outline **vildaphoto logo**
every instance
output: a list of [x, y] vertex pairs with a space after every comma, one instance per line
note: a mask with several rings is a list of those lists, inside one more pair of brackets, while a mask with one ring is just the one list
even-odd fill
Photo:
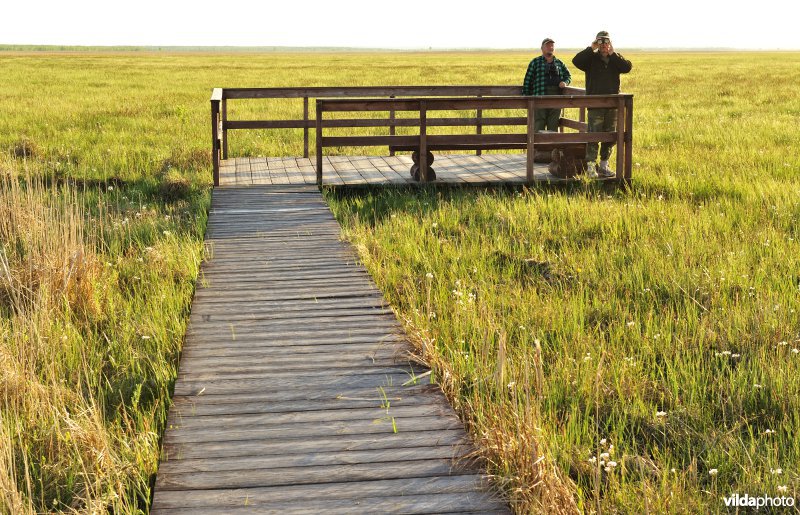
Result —
[[784, 496], [771, 497], [766, 495], [758, 496], [751, 496], [747, 494], [742, 495], [735, 493], [723, 499], [726, 507], [751, 507], [757, 510], [761, 508], [770, 507], [795, 507], [795, 498]]

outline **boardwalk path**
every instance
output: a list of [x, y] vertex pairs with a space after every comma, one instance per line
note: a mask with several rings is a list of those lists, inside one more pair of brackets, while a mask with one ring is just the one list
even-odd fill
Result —
[[435, 384], [405, 384], [425, 370], [406, 359], [408, 345], [400, 325], [349, 245], [339, 240], [339, 227], [316, 187], [304, 186], [215, 189], [206, 237], [214, 257], [204, 264], [194, 301], [164, 441], [164, 452], [155, 487], [153, 513], [364, 513], [479, 513], [508, 511], [490, 492], [475, 464], [460, 458], [472, 451], [462, 426]]

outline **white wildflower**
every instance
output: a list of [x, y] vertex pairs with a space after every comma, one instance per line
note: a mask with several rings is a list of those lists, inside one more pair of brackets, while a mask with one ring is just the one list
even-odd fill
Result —
[[782, 474], [782, 470], [781, 468], [778, 468], [774, 469], [770, 469], [770, 473], [773, 475], [780, 475]]
[[709, 470], [709, 475], [713, 477], [718, 475], [718, 469], [714, 468], [713, 468]]
[[429, 280], [432, 280], [434, 278], [434, 274], [430, 272], [428, 272], [425, 277]]
[[662, 418], [666, 416], [668, 414], [664, 411], [657, 411], [655, 415], [658, 418]]
[[780, 493], [787, 493], [788, 491], [788, 486], [786, 485], [780, 485], [777, 487], [777, 491]]

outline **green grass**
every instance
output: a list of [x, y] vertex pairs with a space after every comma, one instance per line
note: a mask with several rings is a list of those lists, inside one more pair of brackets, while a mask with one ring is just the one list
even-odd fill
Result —
[[[758, 54], [768, 66], [751, 67], [753, 53], [626, 54], [634, 63], [633, 73], [623, 78], [623, 90], [635, 94], [633, 190], [625, 191], [588, 184], [530, 189], [444, 189], [325, 191], [344, 229], [470, 428], [519, 511], [696, 512], [721, 510], [722, 498], [734, 492], [773, 495], [784, 485], [795, 497], [800, 486], [798, 432], [800, 348], [800, 158], [793, 147], [800, 131], [800, 95], [790, 86], [800, 79], [800, 53]], [[4, 512], [146, 510], [171, 388], [199, 262], [211, 179], [208, 122], [210, 87], [414, 84], [519, 84], [530, 56], [523, 53], [309, 54], [12, 53], [0, 53], [0, 168], [4, 177], [0, 191], [0, 495]], [[231, 136], [231, 155], [301, 155], [301, 131], [235, 131]], [[232, 102], [235, 118], [288, 117], [302, 114], [302, 102]], [[618, 465], [607, 472], [589, 459], [608, 451]]]

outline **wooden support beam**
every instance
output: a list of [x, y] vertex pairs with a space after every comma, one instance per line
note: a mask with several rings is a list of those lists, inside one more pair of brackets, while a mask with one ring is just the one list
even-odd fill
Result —
[[219, 132], [220, 112], [220, 106], [222, 99], [222, 90], [219, 88], [215, 88], [212, 93], [211, 101], [211, 118], [212, 140], [212, 164], [213, 182], [214, 186], [219, 186], [220, 150]]
[[428, 151], [427, 144], [427, 103], [424, 99], [419, 102], [420, 125], [419, 148], [420, 158], [419, 156], [420, 175], [421, 181], [426, 184], [429, 180], [427, 153]]
[[618, 99], [616, 113], [617, 135], [616, 144], [617, 148], [616, 169], [616, 177], [619, 181], [623, 178], [624, 174], [625, 142], [624, 136], [626, 119], [625, 114], [625, 105], [624, 98], [620, 97]]
[[[394, 110], [390, 110], [389, 115], [389, 132], [390, 136], [394, 136], [396, 133], [396, 128], [395, 124], [396, 118], [396, 114]], [[395, 156], [395, 151], [391, 146], [389, 150], [389, 156]], [[389, 99], [394, 99], [395, 97], [393, 94]]]
[[228, 159], [228, 143], [227, 130], [225, 126], [227, 119], [227, 100], [223, 97], [221, 105], [222, 105], [222, 159]]
[[308, 126], [309, 116], [309, 99], [307, 96], [303, 98], [303, 105], [304, 137], [304, 157], [307, 158], [309, 157], [309, 130]]
[[534, 107], [535, 103], [533, 98], [528, 99], [527, 112], [527, 149], [526, 172], [526, 179], [528, 184], [532, 184], [534, 176], [534, 134], [535, 130], [534, 123]]
[[627, 186], [631, 186], [632, 172], [632, 144], [633, 122], [633, 95], [625, 95], [625, 139], [625, 163], [623, 180]]
[[323, 174], [323, 147], [322, 124], [323, 109], [322, 108], [322, 100], [316, 100], [316, 181], [318, 186], [322, 186]]

